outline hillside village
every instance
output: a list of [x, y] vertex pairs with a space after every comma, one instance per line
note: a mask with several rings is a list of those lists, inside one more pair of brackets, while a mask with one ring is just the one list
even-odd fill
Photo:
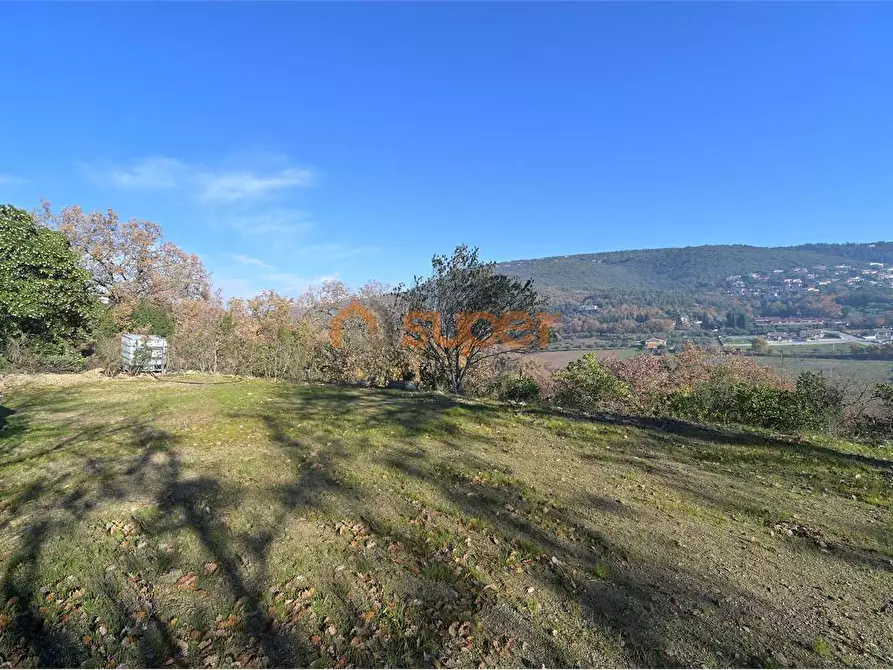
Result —
[[[749, 338], [761, 337], [769, 346], [795, 344], [845, 344], [861, 347], [867, 354], [893, 342], [893, 243], [880, 242], [860, 244], [811, 244], [788, 247], [762, 248], [739, 245], [690, 247], [678, 249], [649, 249], [564, 256], [502, 262], [498, 267], [509, 275], [533, 280], [562, 318], [554, 350], [607, 347], [636, 348], [654, 351], [671, 351], [687, 340], [701, 345], [730, 343], [749, 345]], [[666, 345], [655, 346], [649, 339], [666, 340]]]
[[802, 266], [785, 269], [775, 269], [771, 272], [756, 272], [727, 276], [725, 291], [728, 295], [775, 298], [793, 294], [825, 293], [836, 294], [843, 289], [863, 286], [878, 286], [893, 287], [893, 265], [872, 261], [865, 266], [842, 264], [834, 266], [818, 265], [807, 267]]

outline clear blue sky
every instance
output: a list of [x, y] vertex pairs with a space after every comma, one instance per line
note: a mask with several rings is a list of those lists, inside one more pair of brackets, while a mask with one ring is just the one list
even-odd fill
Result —
[[42, 195], [58, 206], [75, 203], [157, 221], [177, 244], [202, 256], [227, 294], [244, 294], [268, 287], [291, 293], [319, 277], [336, 276], [353, 284], [372, 278], [395, 282], [425, 271], [430, 257], [463, 242], [480, 246], [485, 258], [497, 260], [631, 248], [721, 243], [776, 245], [815, 241], [863, 241], [893, 238], [893, 3], [485, 4], [217, 4], [1, 4], [0, 199], [30, 209]]

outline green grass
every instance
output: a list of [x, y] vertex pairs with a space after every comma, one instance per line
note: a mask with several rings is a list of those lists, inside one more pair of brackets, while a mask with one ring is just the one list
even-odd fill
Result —
[[15, 666], [519, 666], [764, 665], [779, 657], [794, 665], [891, 665], [893, 645], [883, 614], [893, 569], [891, 460], [888, 451], [849, 444], [643, 422], [639, 425], [575, 420], [535, 408], [522, 409], [437, 395], [292, 385], [271, 381], [206, 377], [109, 379], [85, 375], [39, 378], [5, 389], [0, 431], [0, 663]]
[[829, 658], [831, 654], [831, 650], [830, 646], [827, 641], [822, 638], [816, 638], [813, 643], [813, 650], [818, 657], [825, 659]]

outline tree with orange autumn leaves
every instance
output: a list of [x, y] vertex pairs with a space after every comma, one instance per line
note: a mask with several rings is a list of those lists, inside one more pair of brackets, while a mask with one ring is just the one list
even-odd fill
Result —
[[34, 214], [43, 225], [57, 230], [66, 236], [73, 250], [80, 256], [82, 265], [90, 274], [94, 291], [110, 308], [122, 324], [140, 301], [168, 310], [181, 300], [208, 300], [211, 295], [210, 276], [198, 256], [184, 251], [172, 242], [164, 240], [161, 226], [154, 222], [138, 219], [123, 221], [114, 210], [86, 212], [78, 206], [68, 206], [55, 213], [46, 200]]

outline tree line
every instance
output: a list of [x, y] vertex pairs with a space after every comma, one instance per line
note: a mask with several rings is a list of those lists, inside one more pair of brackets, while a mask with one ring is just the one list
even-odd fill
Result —
[[[111, 370], [118, 363], [121, 332], [161, 335], [170, 339], [170, 368], [299, 380], [384, 385], [393, 380], [419, 379], [424, 386], [461, 393], [490, 361], [512, 351], [536, 348], [538, 340], [525, 341], [523, 330], [539, 332], [544, 327], [535, 313], [543, 304], [530, 282], [498, 274], [493, 265], [481, 261], [477, 250], [461, 245], [450, 255], [433, 257], [430, 277], [416, 277], [410, 285], [392, 287], [371, 281], [354, 292], [342, 282], [330, 281], [292, 297], [266, 290], [254, 298], [225, 300], [212, 287], [210, 276], [199, 258], [164, 239], [162, 228], [154, 222], [136, 219], [124, 221], [113, 211], [89, 213], [74, 205], [57, 212], [46, 201], [32, 213], [5, 204], [0, 210], [0, 308], [4, 317], [0, 338], [7, 365], [20, 368], [79, 369], [92, 363]], [[372, 325], [358, 318], [347, 319], [339, 346], [332, 345], [330, 329], [333, 316], [352, 303], [373, 314]], [[525, 318], [503, 321], [507, 314], [519, 314]], [[406, 315], [426, 315], [409, 324]]]
[[[433, 256], [430, 275], [394, 287], [371, 281], [354, 291], [339, 281], [324, 282], [297, 296], [284, 296], [268, 290], [252, 298], [223, 300], [199, 258], [165, 240], [160, 225], [139, 219], [122, 222], [113, 211], [87, 213], [74, 206], [55, 213], [46, 202], [35, 213], [0, 205], [0, 344], [5, 367], [26, 370], [80, 370], [91, 365], [113, 372], [120, 364], [120, 333], [129, 331], [160, 335], [170, 339], [170, 369], [316, 382], [386, 386], [395, 381], [414, 381], [422, 388], [493, 397], [508, 402], [539, 403], [586, 414], [605, 412], [675, 418], [714, 424], [740, 424], [786, 432], [811, 431], [887, 440], [893, 431], [893, 391], [888, 384], [850, 393], [819, 374], [804, 373], [794, 381], [746, 357], [724, 355], [716, 350], [686, 346], [675, 356], [599, 360], [591, 353], [559, 370], [549, 370], [522, 354], [539, 348], [553, 325], [543, 311], [546, 303], [530, 281], [500, 274], [493, 264], [481, 262], [477, 249], [459, 246], [449, 255]], [[339, 338], [332, 338], [332, 320], [339, 322]]]

